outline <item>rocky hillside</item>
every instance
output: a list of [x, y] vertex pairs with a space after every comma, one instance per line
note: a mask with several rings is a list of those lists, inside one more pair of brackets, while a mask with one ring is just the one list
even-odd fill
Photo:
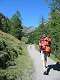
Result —
[[23, 32], [27, 34], [28, 34], [34, 31], [35, 29], [36, 28], [32, 26], [28, 27], [24, 26], [23, 28]]

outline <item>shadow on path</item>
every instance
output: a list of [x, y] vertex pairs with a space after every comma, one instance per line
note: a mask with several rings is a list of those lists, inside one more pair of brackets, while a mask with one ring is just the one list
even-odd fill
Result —
[[44, 72], [45, 75], [48, 75], [51, 69], [55, 70], [60, 71], [60, 63], [57, 63], [53, 65], [48, 65], [47, 67], [47, 71]]

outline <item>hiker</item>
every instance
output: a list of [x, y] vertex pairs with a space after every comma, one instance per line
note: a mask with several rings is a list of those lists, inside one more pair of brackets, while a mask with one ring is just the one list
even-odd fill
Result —
[[51, 39], [49, 35], [47, 36], [44, 35], [46, 34], [42, 35], [42, 36], [39, 42], [39, 46], [42, 59], [43, 65], [43, 69], [46, 70], [47, 66], [46, 67], [47, 61], [47, 55], [49, 58], [51, 51]]

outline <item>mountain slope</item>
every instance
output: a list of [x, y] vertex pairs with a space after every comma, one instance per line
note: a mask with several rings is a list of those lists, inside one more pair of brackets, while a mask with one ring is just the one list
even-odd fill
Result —
[[[29, 80], [26, 78], [30, 78], [28, 79], [31, 80], [30, 74], [32, 74], [29, 71], [32, 67], [31, 61], [28, 56], [27, 53], [26, 49], [26, 45], [21, 41], [20, 41], [11, 35], [3, 32], [1, 30], [0, 32], [0, 80], [17, 80], [15, 79], [20, 80], [20, 79], [24, 80], [24, 78], [27, 80]], [[30, 76], [27, 76], [28, 75]]]

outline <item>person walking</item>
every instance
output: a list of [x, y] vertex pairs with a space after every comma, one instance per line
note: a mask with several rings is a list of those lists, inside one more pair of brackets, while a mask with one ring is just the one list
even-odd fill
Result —
[[39, 41], [39, 47], [41, 55], [42, 62], [43, 66], [43, 70], [45, 71], [47, 67], [47, 55], [49, 58], [51, 51], [51, 39], [49, 35], [47, 36], [44, 34], [43, 34]]

